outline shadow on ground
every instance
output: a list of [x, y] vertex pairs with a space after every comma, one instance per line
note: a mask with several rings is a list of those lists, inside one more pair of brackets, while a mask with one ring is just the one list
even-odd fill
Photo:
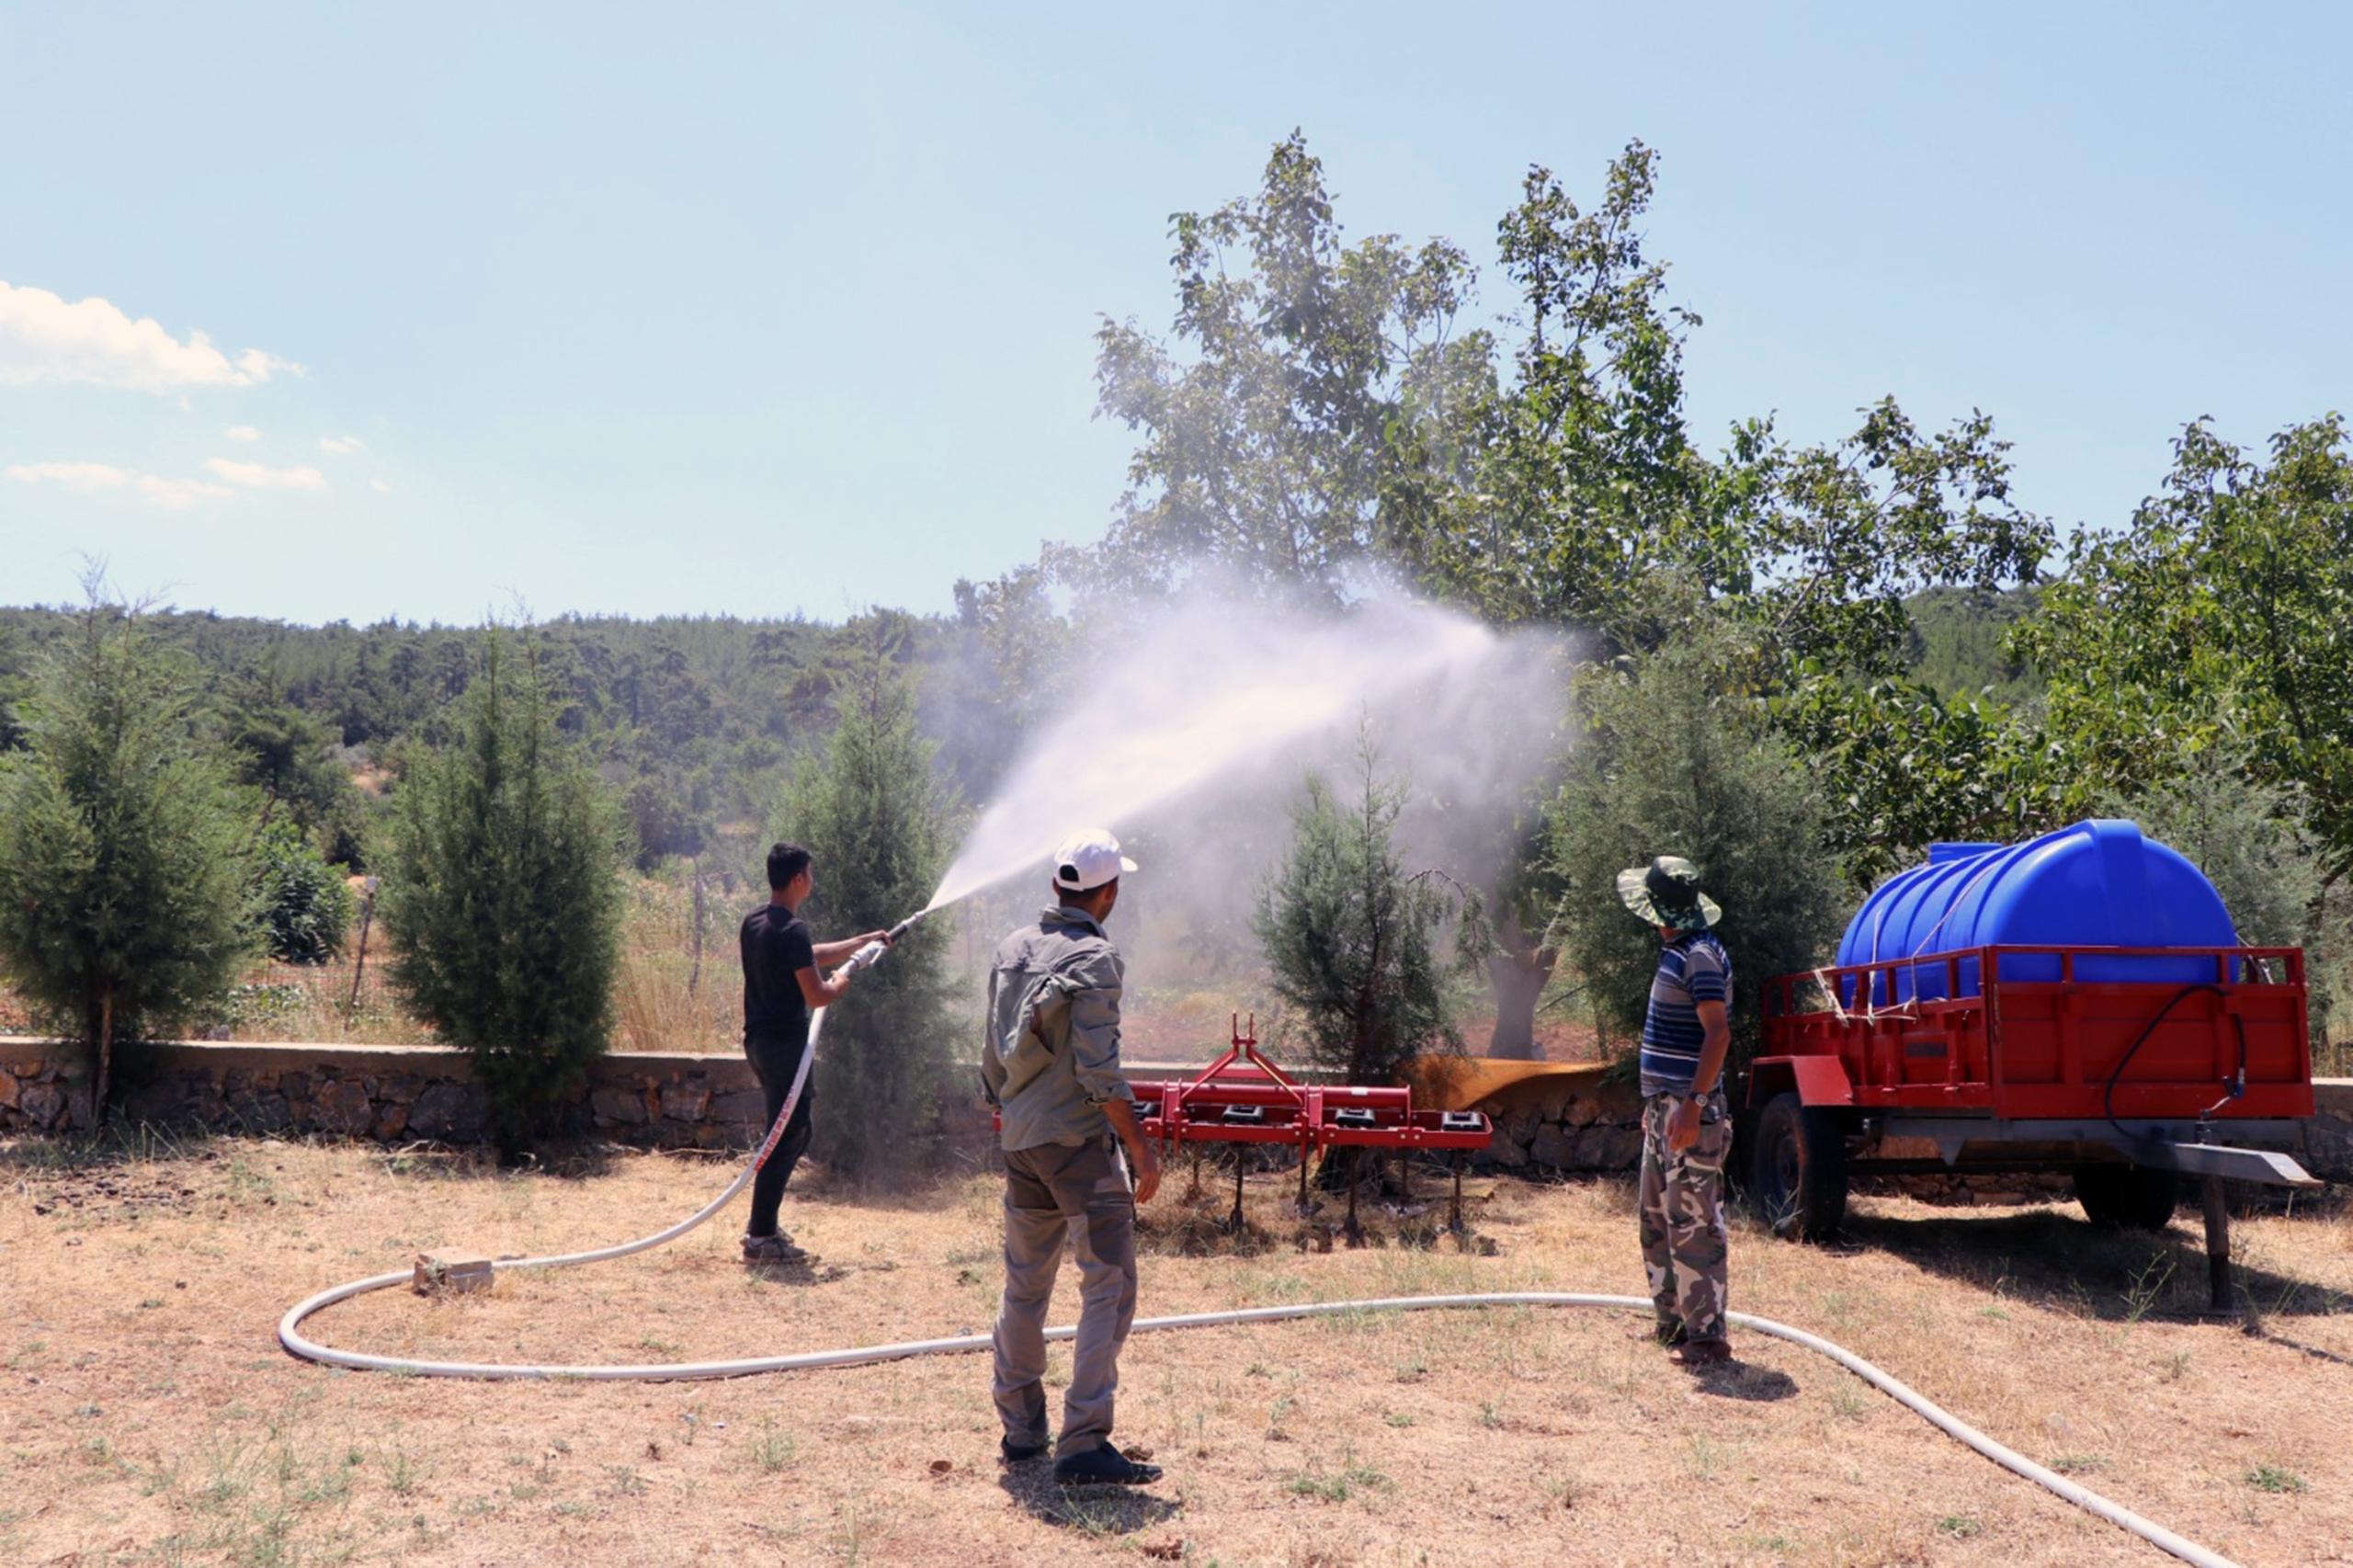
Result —
[[[231, 1114], [222, 1127], [199, 1129], [115, 1120], [102, 1132], [63, 1135], [28, 1134], [0, 1141], [0, 1169], [34, 1175], [85, 1171], [165, 1160], [256, 1158], [288, 1147], [365, 1146], [392, 1175], [439, 1179], [496, 1179], [535, 1176], [569, 1180], [593, 1179], [610, 1174], [617, 1161], [651, 1153], [599, 1140], [553, 1139], [505, 1159], [490, 1145], [450, 1145], [425, 1139], [390, 1147], [314, 1132], [291, 1133], [258, 1125], [243, 1125]], [[738, 1165], [748, 1154], [722, 1151], [722, 1161]]]
[[[2117, 1321], [2200, 1314], [2208, 1302], [2208, 1266], [2201, 1237], [2179, 1226], [2160, 1234], [2097, 1230], [2068, 1210], [2053, 1210], [2025, 1213], [1893, 1219], [1865, 1213], [1849, 1215], [1840, 1245], [1881, 1251], [1903, 1258], [1927, 1272], [1975, 1287], [1992, 1296]], [[2234, 1267], [2238, 1308], [2256, 1316], [2326, 1316], [2353, 1311], [2353, 1300], [2332, 1287], [2282, 1273], [2241, 1256]]]
[[1699, 1392], [1711, 1396], [1749, 1403], [1777, 1403], [1795, 1397], [1801, 1387], [1790, 1376], [1776, 1369], [1737, 1361], [1705, 1369], [1693, 1377]]
[[2353, 1368], [2353, 1358], [2337, 1352], [2302, 1342], [2290, 1336], [2272, 1332], [2256, 1324], [2250, 1324], [2247, 1329], [2250, 1335], [2319, 1360], [2347, 1368]]
[[749, 1278], [760, 1284], [786, 1288], [806, 1288], [830, 1284], [848, 1277], [849, 1269], [838, 1265], [826, 1264], [821, 1257], [813, 1256], [793, 1263], [772, 1263], [746, 1266], [745, 1272]]
[[1181, 1511], [1181, 1505], [1142, 1489], [1101, 1487], [1066, 1488], [1053, 1483], [1051, 1461], [1042, 1459], [1006, 1468], [999, 1480], [1000, 1488], [1026, 1511], [1046, 1524], [1090, 1537], [1125, 1536], [1167, 1521]]

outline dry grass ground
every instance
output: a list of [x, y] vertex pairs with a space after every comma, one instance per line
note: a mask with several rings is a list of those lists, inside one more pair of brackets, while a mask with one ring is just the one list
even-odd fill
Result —
[[[401, 1267], [420, 1248], [544, 1252], [632, 1235], [688, 1210], [727, 1178], [725, 1165], [628, 1153], [567, 1174], [504, 1174], [466, 1157], [228, 1141], [96, 1158], [31, 1142], [0, 1150], [0, 1350], [6, 1397], [0, 1561], [41, 1563], [422, 1562], [1018, 1563], [1163, 1561], [1292, 1565], [1683, 1562], [2083, 1563], [2161, 1561], [2154, 1551], [1992, 1467], [1835, 1369], [1778, 1341], [1742, 1339], [1743, 1369], [1700, 1383], [1668, 1369], [1621, 1316], [1535, 1310], [1333, 1320], [1137, 1337], [1125, 1356], [1120, 1437], [1151, 1449], [1169, 1478], [1147, 1494], [1063, 1495], [1038, 1466], [1001, 1472], [980, 1358], [689, 1385], [476, 1384], [331, 1371], [285, 1358], [271, 1333], [286, 1303], [335, 1279]], [[1851, 1248], [1802, 1250], [1745, 1231], [1735, 1239], [1735, 1304], [1836, 1337], [2026, 1452], [2246, 1563], [2342, 1562], [2353, 1554], [2353, 1222], [2342, 1215], [2242, 1221], [2257, 1331], [2174, 1317], [2203, 1290], [2195, 1239], [2098, 1238], [2065, 1210], [1936, 1210], [1901, 1200], [1862, 1200]], [[502, 1280], [490, 1297], [436, 1301], [390, 1292], [330, 1311], [313, 1331], [348, 1346], [517, 1359], [652, 1359], [769, 1353], [984, 1329], [995, 1300], [995, 1187], [980, 1176], [903, 1201], [795, 1194], [786, 1221], [821, 1256], [814, 1267], [749, 1276], [733, 1258], [733, 1214], [665, 1250], [606, 1266]], [[1143, 1285], [1146, 1313], [1346, 1296], [1523, 1288], [1639, 1290], [1626, 1186], [1495, 1184], [1474, 1210], [1475, 1243], [1302, 1251], [1281, 1175], [1253, 1181], [1256, 1240], [1215, 1256], [1185, 1256], [1222, 1199], [1156, 1203]]]

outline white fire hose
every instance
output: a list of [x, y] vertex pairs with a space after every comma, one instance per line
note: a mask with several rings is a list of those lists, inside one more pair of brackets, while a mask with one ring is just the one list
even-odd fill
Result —
[[[676, 1363], [536, 1365], [418, 1359], [344, 1350], [317, 1343], [301, 1334], [303, 1321], [337, 1302], [412, 1281], [411, 1271], [395, 1271], [340, 1284], [295, 1304], [280, 1319], [277, 1337], [290, 1354], [320, 1363], [355, 1369], [480, 1380], [684, 1381], [858, 1366], [924, 1356], [974, 1353], [992, 1348], [991, 1335], [977, 1335], [727, 1360]], [[2232, 1562], [2029, 1460], [1960, 1420], [1900, 1381], [1842, 1346], [1795, 1327], [1743, 1312], [1727, 1312], [1730, 1324], [1800, 1346], [1827, 1358], [1990, 1460], [2186, 1562], [2206, 1568], [2237, 1568]], [[1649, 1298], [1577, 1292], [1507, 1291], [1297, 1303], [1134, 1320], [1131, 1332], [1142, 1333], [1313, 1318], [1358, 1312], [1522, 1306], [1653, 1311]], [[616, 1245], [564, 1255], [495, 1260], [494, 1271], [558, 1267], [618, 1258], [658, 1247], [687, 1234], [719, 1213], [753, 1180], [781, 1138], [802, 1093], [822, 1030], [824, 1008], [812, 1017], [809, 1042], [779, 1113], [752, 1160], [715, 1199], [690, 1216], [657, 1233]], [[869, 968], [887, 949], [872, 943], [844, 965], [850, 970]], [[1074, 1325], [1048, 1328], [1047, 1340], [1071, 1340]]]

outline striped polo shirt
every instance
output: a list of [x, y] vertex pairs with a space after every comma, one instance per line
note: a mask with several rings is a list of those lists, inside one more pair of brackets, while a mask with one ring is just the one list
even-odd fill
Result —
[[1641, 1091], [1644, 1096], [1689, 1092], [1704, 1045], [1705, 1031], [1697, 1011], [1699, 1002], [1730, 1003], [1733, 963], [1717, 936], [1702, 930], [1663, 945], [1650, 994], [1640, 1054]]

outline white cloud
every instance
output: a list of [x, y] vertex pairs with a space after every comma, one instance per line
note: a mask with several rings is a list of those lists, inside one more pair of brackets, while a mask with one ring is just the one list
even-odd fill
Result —
[[28, 483], [53, 483], [80, 494], [87, 494], [122, 487], [133, 477], [123, 470], [101, 463], [52, 461], [40, 463], [11, 465], [4, 471], [8, 480]]
[[230, 498], [234, 493], [226, 486], [194, 479], [171, 479], [142, 474], [135, 481], [140, 494], [153, 504], [173, 510], [182, 509], [200, 500]]
[[2, 472], [8, 480], [29, 483], [54, 483], [78, 494], [92, 494], [131, 487], [152, 504], [176, 511], [201, 500], [228, 498], [233, 493], [225, 486], [196, 479], [171, 479], [134, 472], [99, 462], [50, 462], [12, 465]]
[[324, 452], [333, 455], [345, 455], [364, 449], [364, 442], [358, 437], [347, 436], [343, 437], [323, 437], [318, 444]]
[[324, 489], [325, 483], [324, 476], [316, 468], [306, 466], [273, 469], [257, 462], [242, 462], [221, 458], [207, 460], [205, 467], [220, 478], [245, 488], [312, 490]]
[[389, 495], [393, 493], [392, 484], [381, 479], [373, 479], [369, 482], [369, 488], [377, 494]]
[[222, 352], [199, 331], [177, 340], [152, 317], [134, 320], [107, 300], [94, 296], [73, 303], [48, 290], [0, 282], [0, 385], [27, 385], [46, 382], [84, 383], [156, 392], [190, 385], [247, 386], [267, 381], [278, 372], [302, 375], [302, 367], [265, 351], [248, 348], [233, 358]]
[[231, 427], [224, 432], [226, 438], [236, 442], [250, 443], [260, 440], [262, 433], [256, 427], [248, 425]]

